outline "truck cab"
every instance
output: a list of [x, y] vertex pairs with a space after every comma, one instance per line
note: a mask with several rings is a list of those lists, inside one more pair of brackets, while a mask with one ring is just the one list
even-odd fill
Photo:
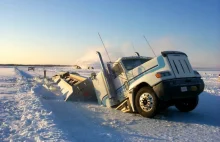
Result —
[[[151, 118], [156, 115], [160, 108], [166, 108], [169, 106], [175, 105], [177, 109], [181, 111], [186, 112], [193, 110], [197, 106], [199, 98], [199, 94], [204, 90], [204, 83], [199, 73], [193, 69], [190, 63], [186, 54], [182, 52], [176, 51], [163, 51], [160, 56], [152, 58], [152, 57], [135, 56], [129, 57], [124, 57], [120, 58], [113, 63], [107, 63], [107, 68], [103, 62], [101, 58], [102, 71], [97, 75], [97, 79], [93, 80], [95, 91], [100, 104], [106, 106], [113, 107], [117, 106], [118, 109], [128, 109], [133, 112], [139, 112], [142, 116]], [[100, 85], [104, 85], [101, 87]]]

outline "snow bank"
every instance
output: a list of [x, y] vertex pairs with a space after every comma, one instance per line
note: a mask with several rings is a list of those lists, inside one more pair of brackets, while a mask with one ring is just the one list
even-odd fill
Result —
[[[54, 116], [51, 111], [46, 110], [43, 106], [41, 98], [42, 99], [46, 97], [39, 97], [38, 94], [34, 94], [30, 92], [31, 88], [35, 92], [45, 91], [40, 85], [36, 85], [30, 77], [32, 77], [23, 72], [16, 70], [17, 76], [16, 74], [17, 79], [12, 83], [15, 83], [16, 89], [16, 93], [10, 95], [4, 95], [0, 94], [0, 101], [1, 111], [0, 119], [3, 119], [3, 123], [0, 124], [0, 141], [58, 141], [67, 141], [65, 134], [60, 130], [56, 126], [56, 125], [53, 121]], [[6, 93], [8, 91], [7, 84], [4, 89]], [[52, 94], [49, 95], [46, 91], [47, 97], [45, 98], [52, 97]]]
[[43, 86], [41, 85], [43, 84], [37, 84], [37, 85], [31, 88], [31, 91], [33, 95], [35, 95], [40, 98], [47, 99], [56, 99], [57, 97], [55, 94], [48, 90]]

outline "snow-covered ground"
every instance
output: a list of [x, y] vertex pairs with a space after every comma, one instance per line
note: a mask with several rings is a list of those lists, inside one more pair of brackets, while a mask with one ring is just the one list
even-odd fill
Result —
[[[38, 68], [34, 71], [27, 71], [27, 68], [23, 67], [19, 67], [17, 68], [0, 68], [0, 141], [71, 141], [142, 141], [220, 141], [220, 81], [218, 77], [220, 71], [211, 72], [209, 71], [201, 71], [200, 74], [202, 75], [206, 85], [205, 90], [200, 96], [200, 101], [198, 107], [193, 111], [189, 113], [180, 113], [175, 107], [171, 107], [167, 110], [159, 114], [153, 119], [144, 118], [138, 114], [130, 113], [122, 113], [122, 112], [100, 106], [96, 103], [64, 102], [62, 97], [58, 91], [55, 95], [43, 87], [36, 78], [42, 77], [44, 68]], [[60, 71], [74, 71], [70, 68], [46, 68], [48, 78]], [[85, 76], [89, 76], [91, 72], [90, 70], [74, 70]]]

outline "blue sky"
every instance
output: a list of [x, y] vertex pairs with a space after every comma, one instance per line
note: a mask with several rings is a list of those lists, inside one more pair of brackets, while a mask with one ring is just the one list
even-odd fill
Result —
[[96, 56], [95, 51], [100, 49], [104, 57], [106, 55], [102, 48], [102, 44], [97, 33], [100, 33], [112, 58], [115, 59], [120, 56], [128, 56], [133, 55], [132, 43], [137, 51], [146, 56], [153, 56], [143, 37], [145, 35], [158, 56], [162, 50], [177, 50], [186, 52], [193, 66], [206, 67], [220, 67], [219, 59], [220, 47], [220, 0], [214, 0], [138, 0], [80, 0], [1, 0], [0, 3], [0, 57], [1, 55], [0, 63], [47, 64], [74, 64], [80, 61], [93, 60]]

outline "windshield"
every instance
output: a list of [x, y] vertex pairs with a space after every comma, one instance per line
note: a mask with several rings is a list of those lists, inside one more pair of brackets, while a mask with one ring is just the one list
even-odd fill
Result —
[[131, 70], [137, 67], [138, 66], [139, 66], [144, 63], [150, 60], [151, 59], [123, 59], [122, 62], [124, 66], [127, 71]]

